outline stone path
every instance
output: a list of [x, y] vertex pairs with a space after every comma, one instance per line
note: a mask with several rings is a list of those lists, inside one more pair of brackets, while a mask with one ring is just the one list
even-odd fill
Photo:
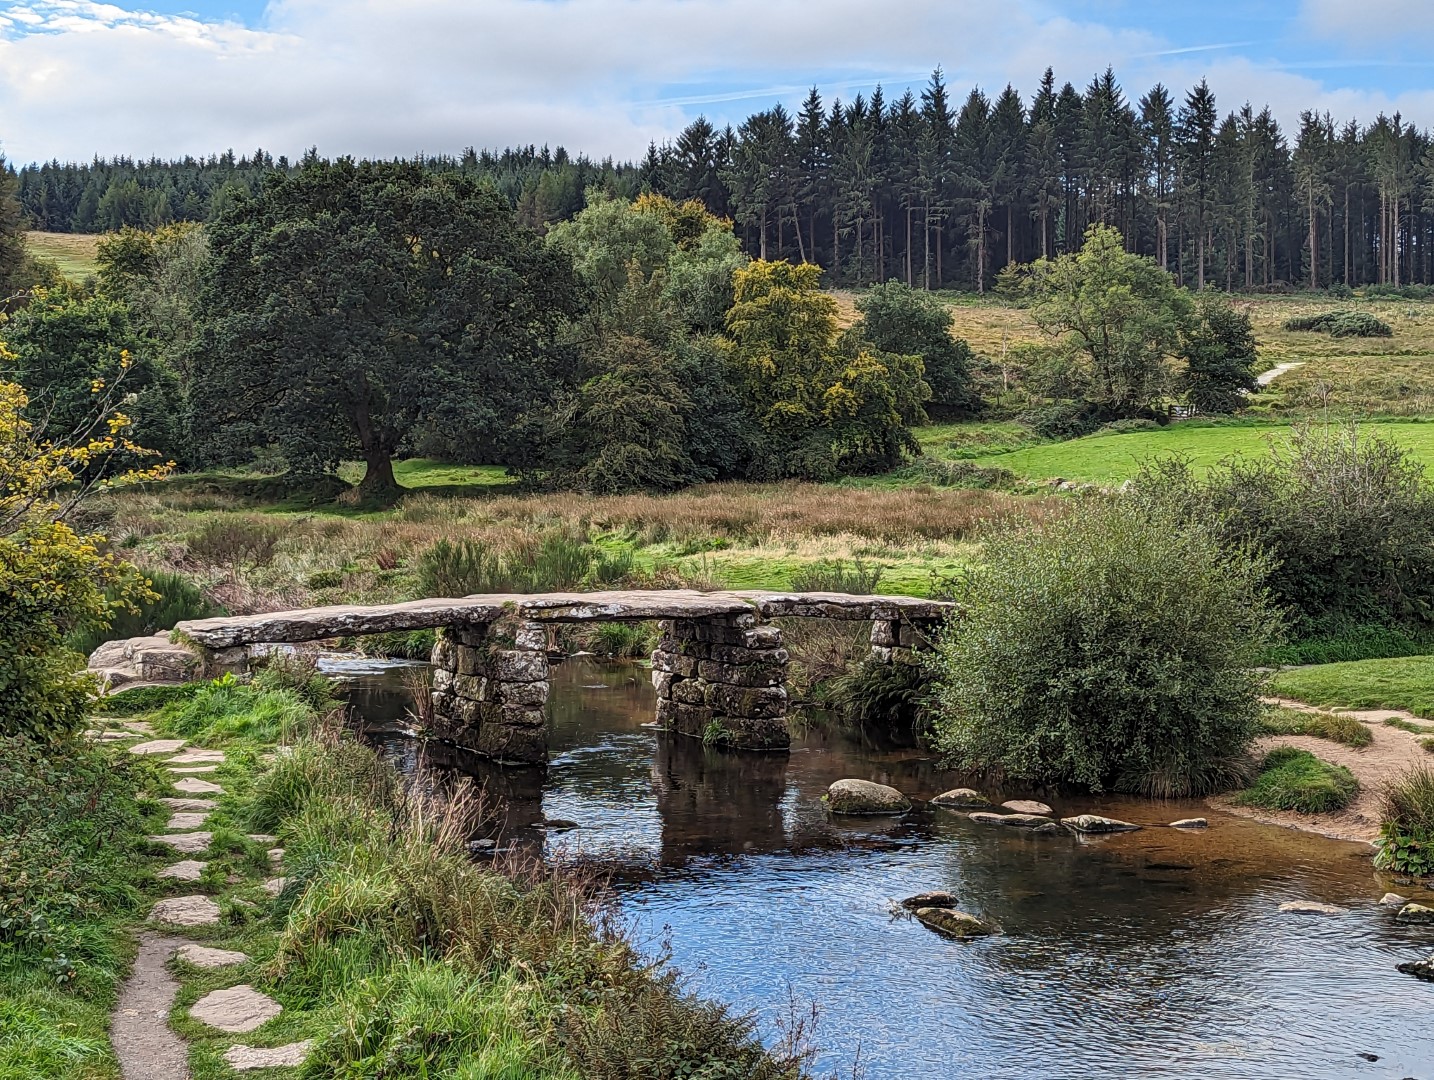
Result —
[[190, 895], [165, 899], [157, 902], [150, 913], [150, 921], [181, 927], [217, 926], [220, 920], [220, 910], [217, 904], [207, 896]]
[[264, 1068], [283, 1067], [295, 1067], [301, 1065], [313, 1040], [304, 1041], [268, 1049], [239, 1046], [231, 1047], [224, 1055], [226, 1062], [237, 1071], [245, 1071]]
[[191, 882], [199, 880], [207, 863], [196, 860], [182, 860], [164, 868], [157, 873], [158, 878]]
[[224, 791], [220, 785], [193, 777], [184, 777], [174, 784], [175, 790], [187, 794], [220, 794]]
[[213, 991], [201, 998], [190, 1008], [189, 1013], [192, 1018], [224, 1032], [240, 1034], [252, 1031], [282, 1013], [282, 1005], [245, 983], [231, 988]]
[[166, 844], [183, 854], [196, 854], [207, 850], [212, 840], [212, 833], [205, 831], [196, 832], [153, 835], [147, 838], [152, 841]]
[[166, 968], [167, 960], [184, 942], [146, 930], [139, 938], [139, 951], [132, 973], [121, 988], [118, 1002], [110, 1022], [110, 1037], [118, 1059], [123, 1080], [189, 1080], [187, 1046], [168, 1026], [167, 1019], [179, 989], [179, 984]]
[[129, 748], [131, 754], [142, 755], [168, 755], [177, 752], [186, 745], [186, 740], [180, 739], [158, 739], [144, 742]]

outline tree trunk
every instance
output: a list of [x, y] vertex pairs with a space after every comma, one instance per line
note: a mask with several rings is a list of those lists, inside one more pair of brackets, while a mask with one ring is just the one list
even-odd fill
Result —
[[760, 241], [759, 256], [762, 261], [766, 261], [768, 257], [768, 230], [767, 209], [764, 204], [761, 212], [760, 225]]
[[906, 208], [906, 244], [905, 259], [906, 283], [909, 288], [914, 286], [912, 251], [912, 219], [913, 207], [908, 204]]
[[1308, 204], [1309, 224], [1308, 239], [1311, 261], [1309, 278], [1311, 291], [1318, 290], [1318, 274], [1317, 269], [1318, 257], [1317, 234], [1317, 221], [1314, 200], [1313, 188], [1311, 185], [1308, 195]]
[[387, 505], [395, 501], [401, 492], [394, 476], [391, 455], [380, 449], [365, 452], [366, 468], [358, 489], [362, 502]]

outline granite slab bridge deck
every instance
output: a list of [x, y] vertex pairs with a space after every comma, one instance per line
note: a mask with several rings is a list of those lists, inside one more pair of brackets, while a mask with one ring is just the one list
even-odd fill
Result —
[[427, 733], [504, 763], [541, 764], [547, 760], [546, 711], [551, 630], [558, 624], [657, 621], [661, 635], [652, 657], [652, 680], [657, 693], [657, 721], [668, 730], [738, 750], [785, 750], [788, 746], [786, 674], [789, 654], [783, 646], [780, 619], [811, 618], [871, 622], [871, 660], [881, 663], [915, 665], [954, 604], [920, 598], [811, 592], [629, 590], [608, 592], [480, 595], [371, 606], [337, 606], [180, 622], [172, 642], [156, 637], [106, 644], [91, 657], [91, 668], [114, 687], [124, 680], [180, 681], [248, 669], [252, 646], [302, 643], [371, 634], [434, 629], [432, 716]]

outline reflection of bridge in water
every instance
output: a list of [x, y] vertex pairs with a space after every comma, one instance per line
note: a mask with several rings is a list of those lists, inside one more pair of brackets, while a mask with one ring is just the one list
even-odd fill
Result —
[[698, 592], [676, 590], [476, 596], [367, 607], [342, 606], [183, 622], [175, 629], [202, 652], [205, 674], [246, 666], [249, 645], [309, 642], [339, 637], [434, 628], [440, 632], [434, 651], [433, 707], [435, 735], [503, 763], [542, 763], [547, 757], [545, 710], [549, 692], [548, 631], [557, 624], [658, 621], [662, 635], [651, 662], [658, 723], [671, 730], [735, 749], [785, 750], [788, 746], [786, 672], [788, 656], [776, 618], [818, 618], [871, 622], [872, 658], [888, 663], [911, 663], [953, 605], [917, 598], [826, 593]]

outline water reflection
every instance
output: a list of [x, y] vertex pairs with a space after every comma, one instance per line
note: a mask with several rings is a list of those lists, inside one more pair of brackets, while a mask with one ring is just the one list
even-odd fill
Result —
[[[886, 782], [927, 798], [953, 783], [917, 750], [862, 745], [840, 734], [811, 732], [795, 738], [791, 755], [730, 754], [651, 730], [652, 694], [642, 670], [569, 661], [554, 670], [550, 767], [502, 770], [456, 750], [430, 750], [430, 765], [477, 778], [506, 808], [505, 835], [556, 857], [597, 856], [619, 866], [623, 901], [643, 941], [669, 936], [676, 960], [705, 992], [773, 1018], [792, 993], [821, 1005], [822, 1067], [834, 1071], [861, 1049], [870, 1080], [1060, 1077], [1434, 1078], [1434, 988], [1397, 974], [1394, 964], [1434, 951], [1434, 931], [1399, 927], [1374, 903], [1388, 885], [1373, 873], [1366, 848], [1211, 814], [1201, 805], [1100, 799], [1052, 800], [1061, 814], [1097, 811], [1154, 825], [1197, 813], [1212, 817], [1211, 830], [1192, 833], [1162, 828], [1092, 839], [1045, 838], [975, 825], [959, 815], [924, 808], [897, 820], [830, 820], [819, 800], [830, 781], [849, 775]], [[935, 887], [956, 891], [964, 907], [1000, 923], [1005, 934], [971, 944], [950, 943], [889, 912], [889, 900]], [[1339, 919], [1278, 914], [1287, 899], [1314, 899], [1352, 908]], [[390, 734], [385, 743], [401, 765], [415, 767], [415, 744]], [[561, 817], [580, 826], [555, 836], [533, 824]]]

